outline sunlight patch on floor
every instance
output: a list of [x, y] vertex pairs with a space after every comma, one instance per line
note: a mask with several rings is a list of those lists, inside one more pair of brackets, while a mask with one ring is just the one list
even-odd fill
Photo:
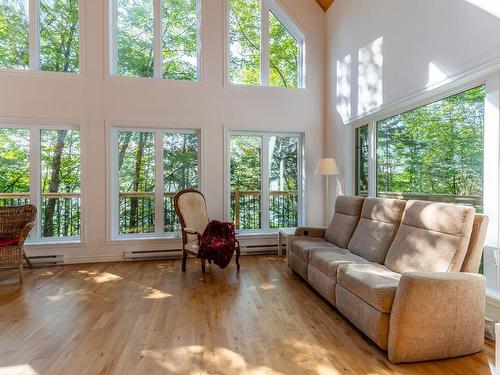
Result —
[[30, 365], [24, 365], [8, 366], [4, 367], [0, 367], [0, 374], [3, 375], [39, 375], [39, 373], [33, 369]]
[[163, 351], [149, 350], [145, 350], [141, 351], [141, 356], [155, 360], [158, 365], [171, 373], [188, 374], [210, 373], [231, 374], [254, 375], [260, 374], [278, 375], [282, 374], [266, 366], [252, 366], [239, 354], [226, 348], [218, 347], [213, 352], [202, 346], [193, 345], [189, 346], [180, 347]]
[[149, 287], [147, 291], [148, 295], [143, 298], [148, 299], [162, 299], [171, 297], [174, 295], [167, 293], [165, 293], [157, 289], [150, 287]]

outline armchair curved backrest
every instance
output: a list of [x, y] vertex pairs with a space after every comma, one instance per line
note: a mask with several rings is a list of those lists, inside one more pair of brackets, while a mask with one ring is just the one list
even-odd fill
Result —
[[189, 228], [193, 229], [199, 233], [202, 234], [209, 222], [208, 212], [205, 199], [203, 195], [200, 191], [192, 189], [188, 189], [178, 192], [174, 197], [174, 204], [175, 210], [179, 218], [182, 230], [184, 244], [197, 240], [197, 235], [195, 234], [186, 233], [185, 228]]

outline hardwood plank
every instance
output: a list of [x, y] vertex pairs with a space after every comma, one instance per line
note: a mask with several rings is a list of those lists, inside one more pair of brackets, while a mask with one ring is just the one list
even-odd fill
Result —
[[180, 261], [133, 262], [64, 266], [26, 270], [24, 286], [16, 285], [16, 270], [0, 270], [0, 374], [6, 369], [17, 369], [20, 374], [178, 374], [204, 373], [219, 374], [492, 374], [494, 359], [494, 344], [488, 341], [483, 352], [462, 358], [396, 366], [389, 362], [386, 355], [287, 267], [283, 258], [268, 256], [249, 256], [242, 259], [242, 269], [238, 274], [233, 263], [224, 272], [211, 265], [205, 284], [201, 280], [198, 262], [194, 259], [189, 261], [187, 274], [180, 271]]

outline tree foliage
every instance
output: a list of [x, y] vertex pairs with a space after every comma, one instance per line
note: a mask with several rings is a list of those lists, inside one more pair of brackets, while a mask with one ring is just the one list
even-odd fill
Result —
[[[40, 68], [46, 71], [69, 72], [79, 72], [79, 9], [78, 0], [40, 0], [39, 16], [40, 26], [39, 32], [40, 50]], [[0, 5], [0, 67], [26, 70], [29, 66], [29, 36], [30, 24], [35, 20], [29, 20], [29, 0], [1, 0]]]
[[381, 121], [377, 125], [377, 188], [379, 192], [399, 192], [483, 196], [484, 108], [485, 91], [483, 86], [481, 86], [436, 102]]
[[[229, 75], [231, 82], [252, 85], [260, 85], [261, 79], [261, 0], [230, 0], [229, 29]], [[270, 86], [291, 87], [299, 87], [299, 44], [274, 14], [270, 11], [269, 16], [269, 38], [269, 59], [270, 70], [269, 82]]]
[[[271, 193], [269, 197], [269, 227], [273, 228], [297, 226], [298, 222], [299, 158], [299, 137], [289, 136], [269, 136], [269, 144], [263, 144], [263, 137], [256, 135], [236, 135], [231, 135], [230, 146], [230, 182], [232, 195], [231, 202], [231, 216], [240, 229], [260, 229], [262, 224], [262, 183], [269, 183], [268, 189]], [[262, 155], [263, 147], [268, 147], [269, 153], [269, 182], [263, 181], [263, 164]]]
[[[198, 0], [163, 0], [161, 27], [162, 58], [163, 62], [162, 72], [163, 78], [175, 80], [198, 80]], [[154, 77], [154, 51], [155, 39], [154, 32], [155, 22], [153, 0], [118, 0], [117, 9], [118, 14], [117, 25], [118, 74], [124, 76], [147, 77]]]

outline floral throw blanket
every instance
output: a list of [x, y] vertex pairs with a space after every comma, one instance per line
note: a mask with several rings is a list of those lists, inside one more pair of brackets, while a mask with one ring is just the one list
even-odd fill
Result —
[[200, 247], [198, 253], [198, 257], [211, 260], [222, 269], [226, 268], [230, 262], [236, 245], [234, 223], [222, 222], [213, 219], [207, 226], [204, 232], [199, 239], [199, 243]]

